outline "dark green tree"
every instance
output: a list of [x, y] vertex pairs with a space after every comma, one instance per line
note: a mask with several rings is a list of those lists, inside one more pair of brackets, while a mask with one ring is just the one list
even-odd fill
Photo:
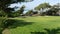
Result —
[[24, 2], [28, 0], [0, 0], [0, 9], [2, 9], [2, 10], [9, 6], [10, 4], [20, 2]]
[[29, 1], [27, 0], [0, 0], [0, 10], [3, 10], [6, 14], [7, 12], [7, 14], [12, 12], [10, 11], [14, 9], [13, 8], [9, 8], [7, 7], [11, 5], [10, 4], [21, 2]]
[[24, 5], [20, 8], [21, 9], [17, 11], [21, 14], [23, 14], [25, 6]]
[[[8, 6], [11, 6], [9, 5], [15, 3], [20, 2], [25, 2], [27, 0], [0, 0], [0, 11], [4, 11], [2, 12], [0, 13], [5, 14], [3, 12], [4, 12], [8, 14], [12, 13], [10, 12], [14, 10], [13, 8], [8, 8]], [[2, 32], [5, 28], [6, 27], [9, 26], [5, 24], [10, 24], [5, 20], [8, 18], [4, 19], [6, 18], [2, 19], [4, 17], [1, 17], [0, 20], [0, 34], [2, 34]], [[11, 20], [10, 22], [12, 22]], [[6, 21], [6, 22], [5, 23], [5, 21]], [[5, 26], [5, 25], [6, 25], [7, 26]]]
[[60, 15], [56, 13], [60, 10], [57, 8], [53, 7], [45, 13], [48, 15], [53, 16], [57, 16]]
[[26, 14], [27, 16], [28, 14], [28, 16], [33, 14], [33, 10], [29, 10]]

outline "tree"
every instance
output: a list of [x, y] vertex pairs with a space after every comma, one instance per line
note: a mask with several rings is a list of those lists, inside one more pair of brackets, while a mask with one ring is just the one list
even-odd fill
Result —
[[29, 1], [27, 0], [0, 0], [0, 9], [4, 9], [4, 7], [6, 7], [13, 3], [22, 2]]
[[47, 15], [56, 16], [58, 16], [57, 11], [58, 13], [59, 9], [54, 7], [53, 7], [48, 11], [46, 13]]
[[25, 6], [23, 5], [19, 10], [15, 12], [11, 12], [11, 14], [9, 14], [9, 17], [17, 17], [21, 15], [22, 14], [23, 14]]
[[40, 10], [42, 8], [48, 8], [52, 6], [48, 4], [50, 3], [45, 3], [41, 4], [34, 8], [37, 10]]
[[26, 14], [26, 15], [30, 15], [30, 17], [33, 13], [33, 10], [29, 10]]
[[0, 10], [3, 10], [4, 12], [8, 11], [9, 13], [11, 8], [8, 9], [8, 6], [13, 3], [22, 2], [28, 1], [26, 0], [0, 0]]
[[[25, 2], [25, 0], [0, 0], [0, 11], [4, 11], [6, 13], [10, 15], [11, 11], [13, 11], [14, 10], [14, 8], [8, 8], [9, 5], [13, 3], [17, 3], [17, 2]], [[2, 32], [5, 29], [6, 26], [9, 26], [5, 24], [9, 24], [8, 22], [5, 22], [6, 21], [6, 19], [2, 19], [4, 17], [0, 18], [0, 34], [2, 34]], [[10, 22], [12, 22], [11, 20]], [[3, 27], [1, 27], [2, 25]], [[2, 20], [2, 21], [1, 21]], [[6, 25], [6, 26], [5, 25]], [[2, 29], [1, 29], [2, 28]]]
[[20, 8], [19, 13], [22, 14], [23, 14], [25, 6], [24, 5]]

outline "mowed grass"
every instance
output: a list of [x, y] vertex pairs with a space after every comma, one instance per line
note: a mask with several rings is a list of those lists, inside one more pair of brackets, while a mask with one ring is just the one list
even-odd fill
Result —
[[21, 26], [15, 27], [17, 28], [10, 29], [11, 34], [31, 34], [31, 32], [45, 32], [44, 28], [45, 30], [45, 28], [49, 29], [60, 28], [60, 15], [59, 17], [57, 16], [52, 16], [46, 17], [48, 16], [41, 16], [43, 17], [39, 16], [37, 17], [33, 17], [21, 18], [12, 18], [18, 20], [23, 20], [27, 22], [32, 22], [32, 24], [23, 26], [19, 27]]

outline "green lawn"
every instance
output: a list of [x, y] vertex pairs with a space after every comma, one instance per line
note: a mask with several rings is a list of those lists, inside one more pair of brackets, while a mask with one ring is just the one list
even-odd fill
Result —
[[[27, 18], [13, 18], [13, 19], [20, 20], [20, 21], [22, 20], [25, 21], [22, 25], [20, 25], [15, 28], [12, 28], [10, 29], [11, 34], [31, 34], [31, 32], [46, 32], [44, 29], [50, 29], [51, 30], [52, 29], [60, 28], [60, 16], [59, 17], [58, 16], [49, 16], [49, 17], [43, 16], [41, 17], [41, 16], [40, 17], [38, 16], [38, 17], [27, 17]], [[27, 22], [28, 24], [25, 24]], [[18, 23], [18, 22], [17, 22]], [[20, 23], [19, 23], [20, 24]], [[17, 24], [18, 25], [18, 24]], [[23, 26], [22, 26], [23, 25]]]

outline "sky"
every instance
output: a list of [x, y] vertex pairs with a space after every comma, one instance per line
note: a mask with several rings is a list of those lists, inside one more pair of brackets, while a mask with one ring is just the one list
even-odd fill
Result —
[[49, 5], [54, 5], [58, 3], [60, 3], [60, 0], [35, 0], [31, 2], [29, 2], [17, 3], [11, 4], [10, 8], [11, 7], [16, 7], [14, 6], [21, 7], [23, 5], [27, 6], [26, 7], [25, 10], [30, 10], [34, 8], [40, 4], [42, 3], [46, 3], [44, 2], [51, 4]]

